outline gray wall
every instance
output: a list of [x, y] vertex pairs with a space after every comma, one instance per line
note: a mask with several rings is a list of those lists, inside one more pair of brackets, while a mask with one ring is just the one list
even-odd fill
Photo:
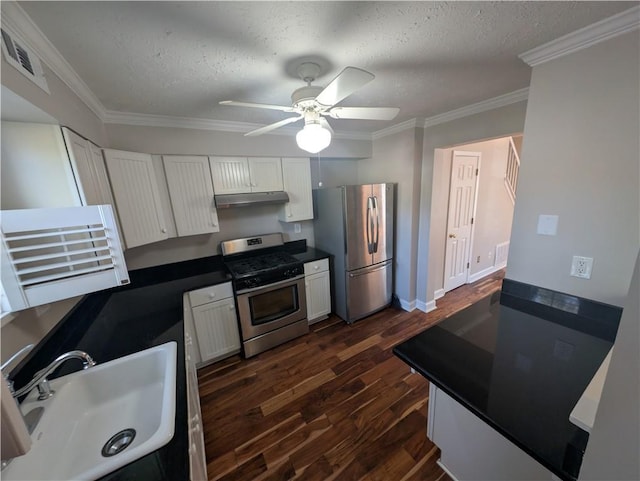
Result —
[[374, 140], [372, 158], [358, 161], [358, 183], [362, 184], [366, 183], [397, 182], [396, 199], [396, 222], [395, 226], [394, 267], [395, 272], [394, 291], [405, 307], [411, 308], [415, 307], [416, 291], [415, 281], [417, 266], [416, 262], [418, 233], [418, 212], [419, 208], [422, 148], [422, 129], [409, 129]]
[[628, 296], [626, 300], [620, 325], [592, 431], [589, 440], [580, 473], [579, 479], [597, 481], [607, 479], [637, 481], [640, 477], [640, 410], [640, 308], [639, 304], [640, 290], [640, 256], [638, 256]]
[[[298, 157], [310, 155], [296, 146], [295, 135], [272, 134], [246, 138], [242, 133], [192, 129], [136, 126], [116, 124], [106, 124], [109, 148], [156, 154], [196, 155]], [[333, 138], [330, 146], [322, 152], [322, 158], [362, 158], [371, 156], [371, 142], [367, 140], [354, 140]]]
[[[533, 68], [525, 127], [522, 160], [511, 242], [511, 250], [507, 278], [621, 306], [626, 296], [640, 239], [639, 211], [640, 201], [638, 147], [640, 90], [639, 65], [639, 39], [636, 31]], [[588, 280], [568, 276], [573, 255], [594, 257], [592, 277]], [[557, 236], [544, 236], [535, 234], [539, 214], [560, 215]]]
[[[426, 128], [424, 132], [421, 191], [419, 214], [420, 215], [417, 266], [417, 298], [420, 304], [427, 304], [434, 300], [434, 294], [442, 271], [430, 268], [444, 255], [444, 243], [439, 248], [438, 243], [444, 238], [445, 232], [441, 222], [432, 226], [432, 187], [434, 176], [434, 149], [445, 148], [472, 142], [508, 136], [523, 132], [527, 102], [523, 101], [506, 106]], [[440, 175], [436, 169], [435, 174]]]

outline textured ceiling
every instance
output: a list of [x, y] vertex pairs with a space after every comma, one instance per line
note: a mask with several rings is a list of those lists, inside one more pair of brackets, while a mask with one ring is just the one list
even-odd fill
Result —
[[325, 70], [315, 84], [325, 85], [346, 66], [357, 66], [376, 74], [376, 79], [342, 102], [344, 106], [400, 106], [400, 115], [391, 122], [343, 120], [330, 122], [338, 130], [371, 132], [415, 117], [428, 117], [527, 87], [531, 69], [516, 56], [523, 52], [629, 8], [636, 3], [624, 2], [244, 2], [63, 2], [19, 2], [21, 6], [47, 36], [108, 110], [207, 119], [268, 124], [291, 115], [283, 112], [220, 106], [217, 102], [228, 99], [289, 105], [292, 91], [305, 84], [295, 76], [295, 67], [303, 58], [315, 59]]

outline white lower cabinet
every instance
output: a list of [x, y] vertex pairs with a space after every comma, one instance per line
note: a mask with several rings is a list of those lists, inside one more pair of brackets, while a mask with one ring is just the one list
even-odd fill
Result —
[[[207, 481], [207, 468], [205, 452], [203, 430], [201, 408], [200, 406], [197, 373], [196, 368], [196, 360], [194, 354], [194, 333], [192, 325], [185, 319], [184, 325], [185, 341], [185, 362], [187, 389], [187, 398], [188, 448], [191, 481]], [[186, 294], [184, 299], [187, 300]]]
[[523, 480], [541, 481], [558, 479], [550, 471], [470, 411], [434, 385], [430, 383], [427, 436], [441, 451], [441, 456], [438, 462], [453, 478], [461, 481], [483, 479], [500, 481]]
[[235, 308], [235, 303], [231, 283], [226, 283], [212, 286], [189, 292], [188, 294], [199, 355], [198, 363], [203, 363], [218, 360], [240, 352], [241, 345]]
[[331, 311], [330, 276], [328, 259], [323, 259], [304, 264], [307, 311], [307, 317], [310, 324], [317, 322], [326, 318]]

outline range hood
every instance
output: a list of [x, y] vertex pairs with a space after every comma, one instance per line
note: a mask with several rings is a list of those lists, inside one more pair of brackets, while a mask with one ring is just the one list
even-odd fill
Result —
[[245, 193], [214, 195], [216, 208], [242, 207], [247, 206], [271, 204], [282, 204], [290, 201], [287, 192], [281, 191], [273, 191], [271, 192]]

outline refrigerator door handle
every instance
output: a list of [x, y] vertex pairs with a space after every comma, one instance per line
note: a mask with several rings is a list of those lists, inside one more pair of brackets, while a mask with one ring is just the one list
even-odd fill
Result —
[[373, 198], [373, 202], [375, 213], [375, 239], [373, 242], [373, 252], [371, 253], [377, 253], [378, 249], [379, 235], [379, 214], [377, 197], [375, 195]]
[[366, 224], [367, 224], [366, 231], [366, 236], [368, 252], [370, 254], [374, 253], [372, 239], [373, 233], [373, 229], [374, 223], [373, 225], [372, 211], [374, 207], [373, 198], [368, 196], [367, 201]]
[[369, 274], [369, 273], [378, 271], [382, 270], [386, 268], [391, 264], [391, 260], [388, 260], [381, 264], [381, 265], [370, 268], [360, 269], [360, 272], [356, 272], [356, 273], [349, 272], [349, 277], [353, 278], [358, 277]]

